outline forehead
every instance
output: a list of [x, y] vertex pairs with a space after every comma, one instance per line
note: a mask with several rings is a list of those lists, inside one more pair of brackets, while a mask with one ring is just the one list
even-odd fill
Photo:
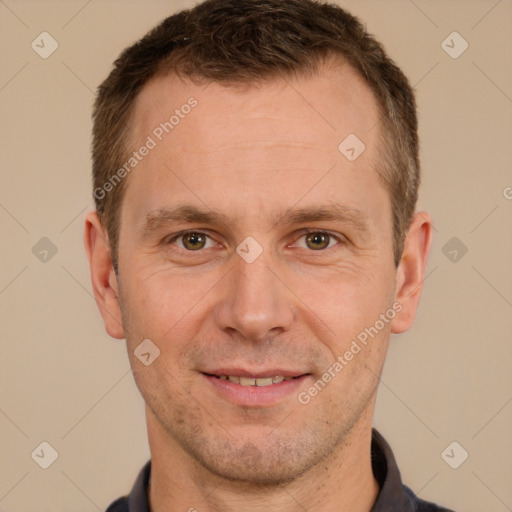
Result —
[[[123, 207], [129, 202], [141, 218], [149, 211], [169, 206], [170, 202], [182, 202], [190, 200], [232, 213], [240, 217], [268, 210], [277, 211], [276, 203], [282, 202], [286, 208], [306, 194], [311, 207], [317, 199], [330, 202], [342, 201], [349, 207], [360, 207], [354, 203], [365, 199], [362, 190], [374, 187], [377, 180], [379, 107], [373, 93], [361, 77], [349, 66], [339, 63], [321, 69], [309, 78], [277, 78], [270, 81], [238, 87], [216, 83], [198, 84], [172, 74], [151, 80], [144, 88], [137, 99], [132, 120], [133, 149], [140, 147], [150, 138], [155, 146], [131, 174]], [[357, 144], [355, 151], [365, 150], [357, 160], [351, 161], [338, 149], [344, 140]]]
[[[300, 143], [310, 140], [314, 142], [323, 141], [326, 148], [332, 149], [332, 143], [340, 142], [340, 137], [353, 133], [371, 143], [376, 135], [379, 115], [379, 106], [373, 93], [360, 75], [344, 61], [338, 59], [321, 66], [313, 76], [295, 78], [279, 77], [255, 83], [221, 84], [217, 82], [198, 84], [172, 73], [154, 78], [147, 83], [135, 100], [132, 130], [136, 143], [143, 140], [162, 123], [169, 122], [174, 114], [180, 115], [180, 129], [172, 130], [172, 137], [165, 141], [171, 147], [173, 140], [192, 131], [198, 136], [187, 138], [190, 144], [200, 141], [203, 149], [218, 148], [218, 144], [226, 129], [231, 129], [230, 138], [249, 139], [253, 142], [268, 140], [293, 141], [300, 136]], [[186, 123], [181, 123], [182, 109], [191, 98], [197, 100], [197, 105]], [[208, 124], [213, 118], [216, 122], [215, 127]]]

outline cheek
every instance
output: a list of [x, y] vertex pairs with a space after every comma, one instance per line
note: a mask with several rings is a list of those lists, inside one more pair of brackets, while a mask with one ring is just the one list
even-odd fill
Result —
[[347, 264], [324, 276], [320, 279], [308, 279], [303, 282], [297, 281], [297, 294], [307, 306], [311, 307], [326, 324], [336, 333], [350, 330], [350, 327], [359, 328], [365, 327], [368, 322], [374, 322], [390, 305], [393, 295], [393, 282], [389, 270], [376, 265], [364, 267]]
[[202, 305], [221, 276], [205, 273], [200, 276], [193, 276], [178, 275], [168, 269], [138, 268], [134, 266], [130, 272], [130, 279], [125, 282], [120, 292], [124, 321], [127, 326], [127, 340], [131, 346], [139, 339], [150, 338], [164, 351], [179, 349], [179, 340], [189, 340], [193, 335], [195, 330], [199, 325], [198, 317], [201, 313]]
[[[345, 267], [342, 272], [336, 272], [322, 287], [306, 288], [302, 289], [305, 304], [313, 310], [319, 319], [313, 329], [315, 336], [324, 345], [325, 355], [323, 371], [330, 371], [326, 378], [332, 378], [333, 384], [330, 388], [332, 393], [336, 390], [352, 389], [355, 397], [359, 392], [353, 387], [362, 386], [361, 394], [371, 393], [375, 386], [383, 364], [388, 344], [391, 322], [394, 316], [393, 304], [393, 284], [392, 273], [387, 269], [375, 266], [373, 271]], [[336, 360], [339, 364], [334, 367]]]

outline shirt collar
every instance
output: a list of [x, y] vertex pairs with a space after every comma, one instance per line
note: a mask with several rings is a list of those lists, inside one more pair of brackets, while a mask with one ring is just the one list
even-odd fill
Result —
[[372, 464], [373, 473], [380, 486], [380, 491], [370, 512], [413, 512], [417, 510], [410, 490], [403, 485], [398, 467], [392, 451], [389, 445], [380, 433], [376, 429], [372, 429], [372, 444], [371, 448]]

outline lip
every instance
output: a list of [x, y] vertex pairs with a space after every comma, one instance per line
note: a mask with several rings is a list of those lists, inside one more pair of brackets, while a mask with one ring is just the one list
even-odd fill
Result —
[[253, 378], [260, 378], [277, 376], [290, 377], [298, 377], [307, 373], [303, 371], [297, 370], [296, 371], [277, 368], [272, 368], [259, 371], [250, 371], [240, 368], [217, 368], [210, 371], [203, 371], [201, 373], [219, 376], [223, 375]]
[[[267, 370], [264, 372], [248, 372], [234, 369], [228, 370], [215, 370], [214, 374], [206, 373], [202, 373], [203, 378], [205, 379], [215, 394], [224, 400], [238, 406], [258, 408], [275, 406], [282, 402], [291, 396], [295, 397], [299, 389], [305, 382], [311, 378], [311, 374], [298, 374], [293, 372], [281, 370]], [[225, 380], [224, 381], [213, 375], [227, 375], [258, 378], [272, 376], [287, 376], [296, 377], [291, 380], [285, 381], [267, 386], [245, 386]]]

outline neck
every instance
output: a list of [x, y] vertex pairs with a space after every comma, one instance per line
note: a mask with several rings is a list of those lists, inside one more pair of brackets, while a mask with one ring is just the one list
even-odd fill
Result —
[[295, 512], [298, 508], [312, 512], [332, 512], [337, 511], [370, 512], [379, 491], [379, 487], [373, 475], [371, 464], [371, 411], [367, 411], [354, 426], [341, 444], [327, 457], [305, 473], [289, 483], [273, 486], [227, 480], [210, 472], [191, 457], [166, 433], [151, 412], [147, 409], [148, 430], [152, 461], [149, 495], [151, 512], [173, 512], [177, 511], [202, 512], [256, 512], [274, 510], [285, 512]]

